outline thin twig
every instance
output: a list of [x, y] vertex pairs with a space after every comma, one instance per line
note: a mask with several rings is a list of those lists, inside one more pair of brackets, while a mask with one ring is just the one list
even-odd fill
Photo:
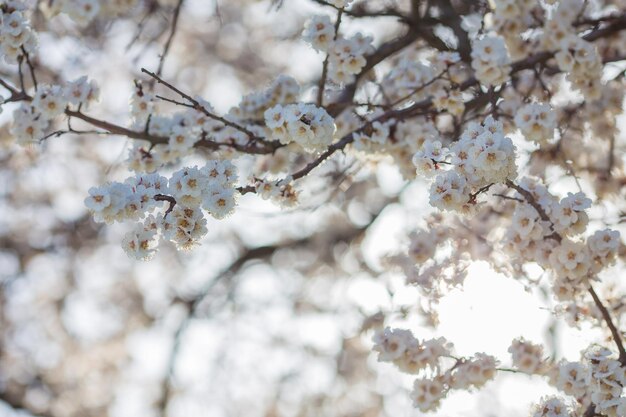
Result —
[[38, 85], [35, 73], [35, 69], [33, 63], [31, 62], [29, 54], [26, 51], [22, 45], [21, 49], [26, 60], [28, 66], [35, 91], [37, 91], [38, 87]]
[[496, 193], [492, 195], [495, 196], [499, 197], [503, 199], [515, 201], [523, 203], [524, 201], [523, 199], [509, 196], [502, 194]]
[[558, 242], [561, 242], [562, 238], [554, 229], [554, 225], [552, 221], [545, 211], [541, 206], [536, 200], [532, 194], [532, 193], [509, 180], [505, 181], [507, 186], [515, 190], [524, 197], [527, 203], [531, 205], [539, 215], [542, 220], [549, 223], [552, 234], [545, 237], [554, 239]]
[[477, 196], [488, 191], [495, 183], [491, 183], [481, 188], [474, 193], [471, 193], [469, 197], [468, 203], [471, 204], [475, 204], [476, 202]]
[[[322, 72], [318, 87], [317, 98], [317, 105], [322, 108], [323, 105], [323, 101], [325, 86], [327, 80], [330, 57], [331, 52], [328, 52], [325, 58], [323, 63]], [[334, 34], [333, 41], [336, 41], [339, 33], [339, 28], [344, 10], [342, 7], [338, 11], [337, 18], [334, 27]]]
[[158, 82], [179, 95], [193, 105], [193, 108], [201, 112], [212, 119], [219, 121], [228, 126], [245, 133], [250, 139], [255, 141], [262, 139], [257, 137], [255, 134], [246, 128], [238, 124], [228, 120], [211, 112], [201, 104], [198, 101], [171, 84], [165, 81], [158, 75], [142, 67], [141, 71], [153, 78]]
[[617, 346], [619, 354], [619, 360], [622, 366], [626, 367], [626, 350], [623, 344], [622, 339], [620, 332], [617, 328], [613, 322], [612, 318], [609, 311], [603, 304], [599, 298], [593, 287], [590, 284], [588, 291], [591, 295], [596, 305], [600, 311], [610, 331]]
[[615, 142], [616, 142], [615, 138], [616, 134], [612, 134], [614, 135], [611, 135], [609, 149], [608, 162], [607, 166], [606, 173], [607, 178], [610, 178], [612, 175], [612, 170], [614, 166], [615, 162]]
[[184, 0], [178, 0], [178, 4], [176, 6], [174, 10], [171, 28], [170, 32], [159, 60], [158, 68], [157, 69], [156, 74], [160, 76], [162, 73], [166, 56], [167, 56], [177, 29], [180, 13]]
[[23, 71], [22, 67], [24, 60], [24, 55], [20, 55], [18, 58], [18, 74], [21, 91], [24, 93], [26, 92]]

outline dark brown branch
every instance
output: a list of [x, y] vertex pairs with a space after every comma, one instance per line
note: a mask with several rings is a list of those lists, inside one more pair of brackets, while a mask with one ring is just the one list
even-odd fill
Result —
[[169, 207], [167, 209], [164, 214], [164, 217], [167, 217], [172, 211], [177, 203], [176, 199], [174, 197], [167, 195], [162, 194], [158, 194], [154, 196], [154, 200], [157, 201], [166, 201], [169, 203]]
[[601, 28], [592, 31], [582, 36], [583, 39], [587, 41], [592, 42], [598, 39], [608, 37], [617, 33], [622, 30], [626, 29], [626, 13], [622, 13], [622, 15], [618, 18], [617, 18], [607, 25]]
[[468, 202], [470, 204], [475, 204], [476, 202], [477, 197], [481, 194], [487, 192], [494, 184], [495, 183], [491, 183], [479, 189], [475, 192], [470, 194]]
[[588, 291], [591, 295], [596, 305], [600, 311], [604, 320], [606, 323], [613, 337], [614, 341], [617, 346], [619, 354], [619, 360], [623, 367], [626, 367], [626, 350], [623, 344], [622, 337], [619, 330], [618, 330], [613, 321], [610, 313], [600, 300], [593, 287], [590, 284]]
[[12, 87], [12, 86], [2, 79], [0, 79], [0, 85], [1, 85], [6, 89], [13, 94], [20, 93]]
[[87, 134], [102, 135], [110, 135], [110, 132], [94, 130], [84, 131], [80, 131], [72, 129], [66, 130], [58, 130], [50, 133], [38, 140], [41, 142], [53, 137], [60, 137], [67, 134], [83, 135]]
[[360, 73], [356, 75], [355, 81], [345, 87], [339, 99], [335, 102], [327, 106], [327, 110], [331, 116], [335, 117], [339, 114], [352, 103], [359, 82], [369, 71], [381, 62], [405, 48], [420, 38], [420, 34], [410, 29], [407, 34], [401, 37], [388, 42], [381, 45], [375, 53], [367, 57], [366, 65], [362, 69]]
[[494, 193], [493, 196], [499, 197], [506, 200], [516, 201], [522, 203], [525, 201], [523, 199], [514, 197], [508, 196], [504, 194]]
[[441, 15], [438, 20], [451, 28], [458, 41], [457, 47], [457, 51], [461, 57], [465, 62], [471, 62], [471, 45], [467, 31], [462, 26], [462, 19], [453, 6], [451, 0], [443, 0], [439, 2], [441, 10]]
[[600, 416], [598, 417], [603, 417], [603, 415], [596, 413], [594, 404], [590, 404], [585, 411], [583, 415], [583, 417], [595, 417]]

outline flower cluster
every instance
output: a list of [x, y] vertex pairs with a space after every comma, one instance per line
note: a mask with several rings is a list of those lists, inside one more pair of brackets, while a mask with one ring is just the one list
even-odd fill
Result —
[[[394, 119], [383, 122], [376, 120], [365, 126], [366, 127], [353, 134], [353, 145], [356, 150], [363, 151], [374, 152], [378, 150], [384, 149], [390, 138], [391, 127], [396, 123]], [[373, 113], [372, 116], [376, 114], [377, 113]]]
[[256, 193], [265, 200], [271, 200], [279, 204], [283, 207], [292, 207], [296, 205], [298, 201], [298, 194], [293, 185], [293, 181], [291, 177], [276, 181], [272, 181], [265, 179], [258, 179], [255, 184]]
[[148, 212], [153, 211], [160, 203], [153, 198], [158, 194], [168, 193], [168, 179], [157, 174], [146, 174], [126, 179], [125, 183], [114, 182], [102, 186], [90, 188], [89, 195], [85, 200], [85, 204], [92, 213], [96, 222], [102, 222], [111, 223], [126, 220], [139, 220]]
[[437, 367], [440, 357], [450, 355], [451, 345], [442, 338], [426, 340], [419, 342], [409, 330], [398, 329], [387, 328], [375, 334], [374, 339], [375, 344], [373, 349], [378, 352], [378, 360], [382, 362], [392, 362], [401, 370], [406, 373], [415, 374], [428, 367], [433, 368]]
[[515, 123], [525, 138], [542, 146], [547, 144], [553, 138], [556, 125], [556, 114], [551, 108], [549, 104], [535, 103], [530, 103], [520, 108], [515, 117]]
[[573, 24], [577, 16], [579, 16], [584, 4], [584, 0], [559, 0], [557, 7], [553, 11], [552, 15], [544, 22], [543, 31], [540, 41], [543, 48], [550, 50], [555, 50], [560, 48], [563, 40], [567, 39], [570, 36], [575, 36]]
[[[413, 160], [419, 174], [427, 174], [437, 172], [441, 163], [448, 163], [452, 165], [453, 169], [441, 172], [436, 175], [431, 187], [430, 198], [431, 205], [444, 210], [457, 211], [464, 211], [468, 209], [468, 204], [474, 203], [471, 193], [476, 190], [494, 183], [502, 183], [516, 176], [515, 153], [515, 148], [510, 138], [503, 136], [502, 123], [488, 116], [482, 124], [471, 122], [461, 138], [448, 149], [442, 147], [439, 142], [426, 143], [421, 151], [415, 154]], [[443, 162], [449, 154], [451, 162]]]
[[[374, 344], [373, 350], [378, 352], [378, 360], [384, 362], [390, 362], [397, 366], [403, 373], [423, 375], [415, 379], [411, 396], [414, 406], [424, 412], [435, 410], [450, 390], [457, 389], [479, 388], [495, 377], [497, 363], [494, 357], [479, 352], [471, 358], [463, 358], [457, 359], [455, 364], [444, 372], [442, 368], [442, 358], [452, 358], [451, 353], [452, 345], [443, 338], [426, 340], [422, 342], [415, 338], [410, 330], [387, 328], [376, 333], [373, 338]], [[428, 369], [433, 376], [427, 376], [422, 372]]]
[[62, 114], [69, 105], [77, 108], [81, 106], [87, 107], [89, 103], [97, 100], [99, 96], [99, 90], [94, 81], [88, 81], [87, 77], [82, 77], [74, 81], [68, 83], [64, 86], [56, 85], [40, 85], [31, 102], [24, 102], [14, 111], [11, 132], [18, 142], [23, 144], [43, 139], [45, 131], [50, 125], [53, 119]]
[[221, 219], [232, 213], [235, 205], [235, 194], [234, 185], [237, 180], [237, 171], [234, 165], [228, 160], [210, 160], [203, 168], [199, 169], [195, 167], [184, 168], [174, 173], [169, 181], [170, 191], [178, 203], [186, 207], [191, 207], [200, 205], [216, 219]]
[[591, 399], [596, 407], [596, 412], [611, 417], [619, 417], [623, 416], [626, 409], [626, 396], [624, 396], [623, 389], [626, 385], [626, 368], [620, 362], [612, 357], [612, 352], [606, 348], [598, 347], [593, 347], [587, 352], [586, 357], [590, 364], [591, 378]]
[[544, 374], [549, 370], [544, 357], [543, 346], [529, 342], [521, 338], [514, 340], [508, 350], [512, 356], [513, 365], [522, 372], [530, 374]]
[[415, 264], [423, 264], [433, 257], [436, 251], [441, 235], [440, 233], [433, 233], [432, 231], [422, 230], [418, 230], [409, 234], [409, 243], [408, 254], [411, 260]]
[[279, 75], [266, 89], [245, 95], [237, 107], [231, 110], [231, 116], [239, 120], [256, 120], [263, 119], [266, 110], [278, 104], [291, 104], [296, 102], [300, 93], [300, 86], [294, 78], [286, 75]]
[[620, 246], [620, 234], [617, 230], [605, 229], [597, 231], [587, 239], [587, 245], [592, 263], [590, 268], [594, 273], [598, 273], [601, 270], [614, 264], [616, 260], [618, 251]]
[[[426, 218], [427, 228], [420, 228], [410, 233], [408, 242], [401, 252], [392, 254], [384, 258], [384, 262], [387, 266], [401, 270], [406, 278], [406, 285], [416, 286], [425, 299], [429, 301], [434, 309], [442, 296], [453, 288], [459, 288], [463, 283], [467, 274], [467, 268], [473, 260], [484, 259], [489, 252], [475, 249], [476, 237], [469, 225], [484, 229], [489, 229], [489, 225], [482, 213], [478, 210], [475, 216], [454, 218], [454, 222], [442, 224], [444, 213], [436, 212]], [[431, 318], [436, 321], [436, 311]]]
[[463, 210], [464, 206], [468, 204], [470, 200], [470, 189], [466, 177], [453, 170], [449, 170], [437, 175], [432, 183], [430, 191], [430, 204], [434, 207], [444, 210], [454, 211], [459, 210]]
[[411, 397], [413, 401], [413, 406], [420, 409], [420, 411], [425, 412], [436, 410], [440, 405], [441, 400], [446, 396], [448, 389], [443, 376], [439, 375], [433, 378], [419, 378], [414, 381]]
[[439, 90], [433, 81], [436, 77], [435, 67], [419, 61], [414, 54], [404, 53], [398, 60], [390, 71], [385, 76], [382, 81], [383, 86], [390, 98], [395, 101], [400, 101], [403, 99], [409, 99], [420, 100], [432, 95]]
[[0, 48], [1, 54], [6, 62], [10, 64], [17, 64], [19, 56], [29, 55], [33, 53], [37, 47], [38, 43], [36, 35], [25, 16], [26, 6], [20, 1], [11, 0], [0, 2]]
[[439, 88], [433, 93], [433, 103], [438, 111], [445, 111], [454, 116], [461, 117], [465, 110], [465, 105], [462, 94], [459, 90], [455, 89], [450, 90]]
[[366, 64], [366, 60], [365, 56], [373, 52], [372, 38], [358, 33], [349, 38], [339, 36], [333, 24], [328, 16], [314, 16], [307, 22], [303, 35], [303, 39], [310, 44], [317, 51], [328, 53], [328, 74], [330, 79], [338, 84], [350, 82], [353, 78], [356, 73], [357, 75]]
[[166, 116], [157, 114], [155, 104], [152, 100], [152, 94], [140, 92], [131, 96], [132, 127], [137, 130], [147, 130], [150, 134], [166, 138], [166, 143], [153, 146], [148, 142], [136, 141], [130, 151], [129, 162], [132, 169], [139, 172], [152, 172], [164, 165], [178, 160], [183, 157], [191, 154], [197, 142], [203, 139], [208, 139], [218, 143], [229, 144], [233, 142], [243, 144], [249, 139], [246, 134], [210, 117], [205, 113], [212, 110], [210, 104], [198, 98], [202, 108], [198, 110], [192, 109]]
[[154, 95], [144, 90], [139, 83], [136, 89], [134, 90], [129, 99], [130, 114], [131, 114], [133, 128], [142, 129], [146, 127], [146, 123], [155, 111], [156, 109], [156, 105], [154, 99]]
[[311, 104], [299, 103], [284, 106], [279, 104], [265, 111], [265, 122], [267, 127], [270, 131], [273, 138], [278, 140], [282, 143], [286, 144], [294, 142], [307, 151], [312, 152], [324, 150], [332, 142], [335, 131], [334, 119], [324, 109]]
[[[391, 69], [386, 73], [381, 82], [387, 98], [395, 103], [399, 103], [408, 100], [423, 100], [433, 96], [434, 103], [439, 110], [446, 110], [452, 114], [458, 114], [459, 110], [461, 95], [456, 85], [466, 80], [467, 76], [465, 68], [460, 64], [461, 60], [460, 55], [455, 52], [439, 52], [426, 59], [418, 48], [409, 48], [398, 55], [394, 61]], [[446, 98], [450, 100], [452, 108], [439, 107], [444, 105]]]
[[[236, 202], [234, 185], [237, 179], [237, 168], [228, 161], [211, 160], [203, 168], [187, 167], [173, 173], [169, 180], [157, 174], [144, 174], [129, 178], [124, 183], [114, 182], [98, 187], [91, 188], [84, 204], [92, 211], [95, 221], [108, 223], [130, 220], [138, 222], [137, 227], [127, 234], [122, 244], [128, 255], [139, 259], [148, 259], [156, 252], [159, 237], [175, 243], [177, 247], [185, 249], [193, 247], [207, 233], [206, 222], [202, 209], [218, 220], [233, 212]], [[154, 216], [155, 209], [162, 208], [164, 203], [168, 204], [167, 210]]]
[[499, 183], [515, 178], [517, 169], [515, 163], [515, 147], [510, 138], [504, 136], [501, 122], [496, 120], [489, 115], [482, 124], [471, 122], [459, 140], [451, 147], [452, 157], [452, 163], [457, 171], [466, 178], [469, 185], [475, 188], [479, 188], [491, 183]]
[[510, 59], [504, 39], [498, 36], [493, 35], [482, 38], [474, 43], [471, 54], [472, 60], [471, 65], [475, 72], [476, 78], [483, 84], [487, 86], [497, 86], [503, 84], [509, 79], [510, 65]]
[[567, 79], [572, 83], [573, 87], [579, 90], [587, 99], [594, 100], [600, 98], [601, 92], [602, 61], [594, 45], [575, 35], [571, 35], [561, 42], [561, 46], [555, 57], [560, 70], [567, 73]]
[[535, 405], [533, 408], [531, 416], [534, 417], [575, 417], [576, 415], [574, 412], [573, 407], [565, 402], [560, 398], [556, 396], [542, 398], [540, 403]]
[[[216, 116], [210, 103], [198, 96], [194, 98], [199, 106], [169, 115], [160, 115], [154, 95], [139, 84], [130, 97], [131, 128], [135, 130], [146, 131], [155, 136], [167, 138], [166, 143], [160, 142], [156, 144], [136, 140], [131, 150], [128, 161], [132, 169], [139, 172], [153, 172], [165, 164], [173, 162], [192, 153], [195, 145], [202, 140], [208, 140], [224, 146], [220, 148], [222, 156], [236, 145], [246, 146], [252, 138], [248, 132], [253, 132], [256, 137], [265, 137], [265, 130], [252, 123], [262, 119], [264, 114], [269, 108], [295, 102], [301, 88], [293, 78], [281, 75], [274, 80], [267, 89], [244, 96], [237, 107], [233, 107], [223, 119]], [[317, 118], [312, 130], [327, 135], [331, 118], [321, 109], [313, 114]], [[232, 123], [227, 126], [224, 119]], [[325, 130], [318, 125], [323, 123]], [[312, 111], [307, 107], [306, 112]]]
[[350, 38], [338, 37], [335, 41], [329, 53], [329, 66], [328, 73], [331, 80], [338, 84], [351, 82], [356, 74], [360, 73], [362, 69], [367, 63], [365, 56], [374, 52], [371, 37], [357, 33]]
[[574, 397], [579, 400], [583, 399], [587, 392], [587, 389], [590, 384], [590, 379], [591, 377], [589, 369], [581, 362], [571, 362], [563, 360], [558, 365], [556, 369], [555, 384], [557, 388], [566, 394]]
[[567, 73], [567, 79], [572, 83], [573, 87], [581, 91], [586, 98], [593, 100], [600, 98], [601, 90], [602, 62], [595, 46], [591, 43], [586, 41], [577, 35], [574, 29], [573, 23], [583, 10], [585, 3], [581, 0], [561, 0], [551, 18], [545, 22], [543, 34], [541, 40], [542, 44], [546, 49], [557, 50], [555, 58], [560, 70]]
[[556, 275], [557, 279], [555, 287], [557, 297], [567, 299], [573, 296], [573, 294], [584, 289], [590, 266], [590, 258], [585, 243], [577, 240], [563, 239], [558, 246], [555, 247], [549, 257], [550, 266]]
[[493, 17], [493, 29], [502, 36], [506, 44], [508, 51], [513, 59], [520, 59], [524, 57], [529, 53], [531, 48], [529, 43], [522, 34], [525, 31], [535, 22], [532, 16], [541, 16], [543, 9], [539, 6], [537, 2], [529, 0], [498, 0], [495, 4], [495, 9]]
[[456, 365], [446, 373], [448, 384], [452, 389], [461, 389], [480, 388], [495, 377], [498, 362], [493, 356], [482, 353], [476, 353], [472, 358], [459, 360]]
[[[583, 193], [569, 194], [560, 200], [549, 192], [544, 185], [525, 177], [520, 183], [522, 188], [529, 192], [541, 211], [548, 218], [542, 218], [536, 208], [524, 203], [516, 205], [512, 217], [511, 226], [507, 229], [504, 241], [504, 250], [510, 253], [516, 253], [518, 257], [527, 262], [535, 262], [544, 268], [552, 271], [556, 278], [553, 285], [554, 295], [560, 300], [565, 301], [572, 300], [578, 294], [585, 290], [588, 279], [614, 263], [619, 245], [619, 232], [608, 229], [597, 231], [585, 241], [577, 236], [585, 232], [588, 222], [588, 216], [585, 211], [591, 206], [591, 201]], [[524, 199], [523, 195], [518, 194], [519, 199]]]
[[613, 358], [613, 352], [603, 347], [592, 344], [583, 354], [582, 360], [578, 362], [561, 361], [552, 371], [549, 382], [564, 393], [575, 398], [583, 410], [589, 409], [592, 404], [596, 413], [610, 417], [622, 417], [626, 409], [626, 398], [623, 389], [626, 384], [626, 371], [620, 361]]
[[322, 52], [327, 52], [330, 50], [335, 38], [335, 29], [333, 24], [331, 21], [329, 16], [325, 15], [317, 15], [308, 20], [305, 26], [305, 29], [302, 36], [304, 40], [308, 43], [316, 50]]

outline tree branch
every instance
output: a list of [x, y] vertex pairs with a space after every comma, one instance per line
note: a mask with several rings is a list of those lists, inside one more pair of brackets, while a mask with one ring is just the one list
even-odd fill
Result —
[[[590, 284], [588, 290], [595, 304], [600, 311], [613, 337], [619, 353], [619, 360], [623, 367], [626, 367], [626, 351], [623, 344], [621, 335], [613, 321], [610, 313], [599, 298], [594, 289]], [[543, 209], [538, 203], [530, 192], [515, 184], [511, 181], [507, 180], [506, 184], [520, 193], [525, 199], [537, 212], [542, 220], [547, 221], [553, 226], [552, 222]], [[547, 237], [554, 237], [559, 242], [561, 242], [562, 238], [555, 230], [552, 235]]]
[[158, 75], [144, 68], [140, 68], [142, 72], [147, 74], [158, 82], [179, 95], [186, 100], [197, 110], [209, 117], [244, 133], [252, 140], [256, 141], [263, 139], [258, 137], [252, 132], [246, 128], [238, 124], [228, 120], [211, 112], [198, 101], [189, 95], [183, 92], [171, 84], [165, 81]]
[[599, 298], [593, 287], [590, 284], [588, 291], [591, 295], [596, 305], [600, 311], [610, 331], [617, 346], [619, 354], [619, 360], [623, 367], [626, 367], [626, 349], [625, 349], [622, 341], [622, 337], [619, 330], [618, 330], [613, 321], [610, 313], [606, 307], [603, 304]]
[[178, 4], [176, 6], [174, 10], [171, 28], [169, 35], [165, 44], [163, 52], [160, 57], [158, 66], [156, 74], [160, 76], [163, 70], [165, 60], [168, 53], [177, 29], [178, 22], [180, 13], [184, 0], [178, 0]]
[[[322, 108], [323, 104], [323, 100], [328, 71], [329, 61], [330, 57], [330, 53], [331, 52], [327, 53], [323, 63], [322, 73], [320, 79], [318, 87], [317, 98], [317, 105]], [[333, 41], [337, 41], [338, 35], [339, 27], [341, 23], [341, 19], [344, 12], [343, 8], [339, 9], [334, 27], [335, 32]]]

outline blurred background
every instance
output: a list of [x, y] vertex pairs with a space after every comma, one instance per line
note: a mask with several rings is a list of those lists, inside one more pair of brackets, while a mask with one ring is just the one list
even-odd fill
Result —
[[[527, 291], [523, 283], [500, 275], [479, 261], [471, 265], [464, 288], [455, 290], [439, 304], [436, 327], [422, 311], [418, 290], [404, 285], [404, 277], [385, 268], [382, 257], [406, 249], [406, 235], [430, 214], [426, 182], [405, 180], [391, 162], [338, 155], [303, 183], [302, 205], [285, 211], [255, 196], [243, 196], [236, 214], [222, 221], [209, 219], [209, 236], [194, 250], [183, 253], [165, 245], [150, 262], [137, 262], [126, 257], [119, 243], [130, 225], [104, 226], [94, 223], [83, 204], [88, 188], [109, 181], [122, 181], [130, 174], [125, 163], [131, 143], [120, 137], [66, 136], [46, 140], [41, 146], [18, 147], [8, 133], [11, 107], [0, 115], [0, 416], [34, 415], [55, 417], [208, 416], [214, 417], [351, 416], [417, 416], [408, 396], [412, 381], [388, 364], [379, 364], [371, 350], [372, 329], [381, 322], [411, 328], [418, 338], [445, 335], [462, 355], [482, 351], [498, 356], [506, 366], [511, 339], [521, 336], [547, 345], [552, 352], [574, 360], [599, 332], [569, 327], [552, 314], [552, 301], [538, 290]], [[182, 9], [177, 32], [163, 72], [164, 78], [207, 99], [220, 114], [239, 103], [242, 95], [265, 88], [280, 72], [296, 77], [310, 98], [324, 58], [299, 39], [305, 21], [312, 13], [329, 11], [311, 1], [188, 0]], [[101, 86], [101, 100], [90, 112], [125, 125], [128, 119], [128, 99], [142, 67], [155, 68], [170, 26], [174, 2], [146, 0], [124, 16], [99, 19], [82, 29], [61, 14], [45, 24], [51, 29], [41, 33], [37, 65], [49, 72], [41, 77], [73, 79], [86, 74]], [[505, 373], [477, 393], [453, 392], [434, 416], [525, 416], [530, 403], [554, 391], [541, 378]], [[391, 17], [349, 22], [341, 29], [373, 35], [376, 45], [397, 35], [402, 27]], [[15, 69], [2, 63], [0, 75], [13, 74]], [[257, 162], [244, 159], [241, 164], [251, 172]], [[44, 25], [43, 16], [35, 12], [33, 26]], [[200, 154], [186, 162], [190, 166], [203, 160]]]

